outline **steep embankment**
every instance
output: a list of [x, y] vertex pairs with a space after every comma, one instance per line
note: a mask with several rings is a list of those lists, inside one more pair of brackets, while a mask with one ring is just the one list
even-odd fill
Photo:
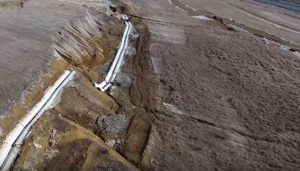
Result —
[[[55, 39], [54, 52], [56, 57], [64, 59], [67, 67], [77, 72], [74, 78], [65, 87], [55, 102], [53, 108], [45, 112], [33, 127], [28, 137], [23, 144], [18, 158], [11, 169], [16, 170], [22, 169], [53, 170], [59, 170], [80, 169], [87, 170], [111, 168], [121, 170], [135, 170], [142, 167], [141, 162], [150, 131], [153, 118], [153, 113], [156, 109], [155, 102], [157, 83], [149, 62], [148, 45], [148, 34], [145, 25], [139, 20], [131, 20], [135, 28], [131, 32], [129, 38], [130, 47], [126, 50], [124, 66], [122, 68], [122, 73], [118, 74], [115, 82], [107, 93], [99, 91], [93, 86], [94, 82], [100, 82], [104, 77], [120, 41], [124, 27], [121, 17], [118, 13], [100, 14], [96, 13], [92, 10], [83, 18], [73, 21], [58, 33]], [[125, 7], [117, 8], [117, 12], [124, 12]]]

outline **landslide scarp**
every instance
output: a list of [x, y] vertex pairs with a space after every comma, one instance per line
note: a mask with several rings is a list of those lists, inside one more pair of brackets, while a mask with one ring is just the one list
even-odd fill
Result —
[[97, 170], [102, 169], [125, 170], [137, 170], [146, 166], [149, 161], [145, 160], [147, 156], [146, 148], [152, 127], [151, 127], [159, 98], [157, 93], [158, 83], [149, 59], [148, 48], [148, 30], [141, 20], [131, 19], [135, 29], [131, 30], [129, 42], [129, 47], [126, 52], [123, 66], [112, 87], [107, 93], [99, 91], [93, 86], [93, 82], [99, 82], [103, 79], [117, 49], [124, 29], [124, 25], [118, 13], [111, 15], [100, 13], [89, 12], [86, 17], [71, 22], [56, 35], [54, 45], [54, 54], [66, 62], [68, 68], [76, 71], [76, 75], [63, 90], [54, 107], [46, 112], [33, 127], [31, 133], [22, 146], [21, 152], [12, 169], [17, 170], [35, 169], [40, 170]]

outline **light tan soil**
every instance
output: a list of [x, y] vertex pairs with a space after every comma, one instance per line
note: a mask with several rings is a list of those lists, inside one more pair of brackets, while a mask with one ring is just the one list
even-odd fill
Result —
[[0, 66], [0, 117], [6, 116], [8, 110], [18, 102], [24, 100], [22, 99], [26, 94], [26, 93], [39, 86], [42, 76], [48, 71], [50, 62], [57, 60], [53, 56], [52, 39], [56, 32], [66, 25], [69, 21], [85, 15], [87, 8], [82, 6], [67, 3], [57, 0], [40, 2], [40, 0], [31, 0], [24, 3], [24, 8], [15, 7], [11, 8], [4, 7], [0, 7], [0, 32], [1, 36], [0, 49], [0, 57], [1, 61]]
[[0, 137], [0, 142], [2, 143], [8, 133], [12, 131], [15, 126], [24, 116], [28, 114], [28, 113], [40, 100], [43, 96], [48, 87], [54, 84], [54, 83], [64, 71], [68, 66], [69, 64], [63, 60], [59, 60], [51, 63], [51, 65], [49, 69], [41, 80], [41, 84], [37, 87], [33, 88], [29, 93], [25, 95], [24, 99], [13, 107], [11, 109], [7, 115], [10, 116], [4, 118], [0, 120], [0, 125], [3, 131], [2, 130], [2, 134]]

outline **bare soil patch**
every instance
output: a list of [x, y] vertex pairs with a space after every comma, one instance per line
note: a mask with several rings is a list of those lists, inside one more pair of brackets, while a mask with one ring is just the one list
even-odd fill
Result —
[[24, 3], [28, 0], [0, 0], [0, 7], [12, 7], [16, 6], [19, 7], [24, 7]]
[[300, 61], [295, 55], [288, 51], [284, 51], [274, 44], [268, 44], [260, 38], [243, 31], [233, 31], [222, 29], [215, 30], [196, 28], [185, 28], [185, 33], [187, 37], [187, 46], [179, 46], [175, 44], [158, 44], [153, 47], [153, 56], [160, 59], [160, 81], [164, 91], [163, 100], [180, 110], [179, 114], [168, 110], [163, 110], [157, 115], [155, 125], [156, 129], [152, 136], [155, 145], [151, 146], [153, 157], [153, 168], [187, 170], [242, 170], [278, 170], [282, 169], [297, 170], [300, 164], [299, 157], [300, 131], [298, 126], [300, 122], [299, 111], [300, 113], [299, 102], [300, 85], [299, 74]]

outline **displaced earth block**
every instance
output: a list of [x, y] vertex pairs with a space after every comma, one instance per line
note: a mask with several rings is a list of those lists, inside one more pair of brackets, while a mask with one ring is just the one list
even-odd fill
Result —
[[[116, 6], [106, 5], [105, 9], [113, 9], [105, 12], [88, 5], [81, 6], [81, 2], [89, 1], [74, 0], [72, 4], [91, 11], [65, 24], [53, 41], [56, 57], [63, 61], [59, 69], [68, 68], [76, 71], [76, 76], [64, 88], [52, 109], [47, 110], [33, 127], [21, 148], [20, 153], [11, 170], [296, 170], [300, 169], [300, 58], [294, 49], [282, 48], [286, 41], [298, 48], [298, 37], [289, 42], [290, 32], [284, 35], [285, 40], [277, 29], [269, 29], [272, 24], [259, 20], [248, 25], [253, 16], [243, 16], [234, 20], [227, 17], [231, 15], [224, 12], [217, 13], [215, 8], [236, 9], [227, 2], [214, 0], [207, 4], [207, 10], [203, 10], [206, 0], [158, 0], [154, 1], [140, 0], [113, 1]], [[121, 40], [124, 24], [118, 13], [126, 13], [134, 27], [129, 36], [129, 47], [125, 55], [125, 60], [115, 82], [107, 92], [101, 92], [94, 87], [94, 83], [103, 80]], [[260, 7], [252, 6], [248, 10], [259, 11], [262, 7], [269, 13], [284, 10], [277, 7], [261, 5]], [[295, 20], [299, 21], [294, 12], [283, 11]], [[236, 6], [243, 6], [249, 0], [236, 2]], [[294, 24], [280, 23], [288, 28]], [[8, 129], [0, 130], [6, 134]], [[261, 29], [261, 22], [266, 25]], [[272, 36], [266, 33], [271, 32]]]

